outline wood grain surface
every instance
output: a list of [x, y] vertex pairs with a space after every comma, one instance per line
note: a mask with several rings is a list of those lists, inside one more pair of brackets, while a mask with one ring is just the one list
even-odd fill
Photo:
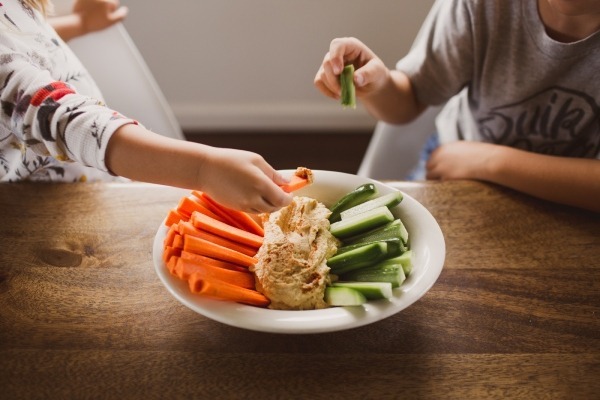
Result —
[[437, 183], [397, 183], [398, 187], [425, 205], [441, 226], [448, 248], [443, 272], [431, 290], [414, 305], [378, 323], [341, 332], [307, 335], [266, 334], [231, 327], [198, 315], [175, 300], [162, 285], [154, 272], [151, 255], [153, 238], [168, 209], [174, 206], [186, 190], [141, 184], [0, 184], [0, 398], [5, 399], [179, 399], [333, 399], [441, 398], [462, 399], [591, 399], [600, 397], [600, 215], [544, 202], [497, 186], [461, 181]]

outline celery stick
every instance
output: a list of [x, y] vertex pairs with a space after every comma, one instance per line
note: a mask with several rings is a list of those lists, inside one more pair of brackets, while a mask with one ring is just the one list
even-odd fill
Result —
[[340, 76], [341, 94], [341, 102], [342, 106], [347, 107], [356, 108], [355, 86], [353, 81], [354, 71], [354, 66], [351, 64], [345, 66]]

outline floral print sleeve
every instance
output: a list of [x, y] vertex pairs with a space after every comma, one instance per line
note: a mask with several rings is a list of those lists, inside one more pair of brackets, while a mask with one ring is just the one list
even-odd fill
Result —
[[112, 134], [122, 125], [135, 122], [106, 107], [93, 81], [71, 51], [39, 14], [20, 1], [0, 2], [0, 135], [0, 181], [39, 180], [82, 180], [86, 177], [67, 173], [74, 166], [87, 166], [100, 171], [107, 171], [104, 158], [107, 145]]

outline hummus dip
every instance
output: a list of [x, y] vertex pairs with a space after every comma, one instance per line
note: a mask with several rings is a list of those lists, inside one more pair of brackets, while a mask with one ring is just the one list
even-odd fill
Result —
[[264, 241], [257, 254], [258, 263], [252, 269], [255, 274], [256, 289], [271, 300], [269, 308], [284, 310], [305, 310], [326, 308], [324, 293], [326, 285], [330, 283], [329, 270], [325, 261], [336, 253], [339, 242], [330, 232], [328, 218], [331, 212], [326, 206], [312, 198], [296, 196], [290, 205], [276, 212], [264, 215]]

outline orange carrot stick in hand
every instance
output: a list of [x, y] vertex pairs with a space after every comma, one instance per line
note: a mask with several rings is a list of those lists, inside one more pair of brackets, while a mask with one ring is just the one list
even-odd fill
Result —
[[310, 169], [303, 167], [298, 167], [296, 170], [294, 175], [290, 178], [289, 183], [280, 186], [285, 192], [290, 193], [298, 190], [312, 183], [314, 179], [313, 177], [313, 173]]
[[228, 300], [261, 307], [267, 307], [270, 303], [269, 299], [257, 291], [240, 287], [212, 278], [204, 278], [198, 273], [193, 273], [188, 280], [190, 290], [194, 293], [207, 296], [218, 299], [224, 300]]
[[308, 185], [309, 183], [307, 179], [299, 177], [294, 175], [290, 179], [289, 183], [280, 186], [285, 192], [290, 193], [298, 190]]

